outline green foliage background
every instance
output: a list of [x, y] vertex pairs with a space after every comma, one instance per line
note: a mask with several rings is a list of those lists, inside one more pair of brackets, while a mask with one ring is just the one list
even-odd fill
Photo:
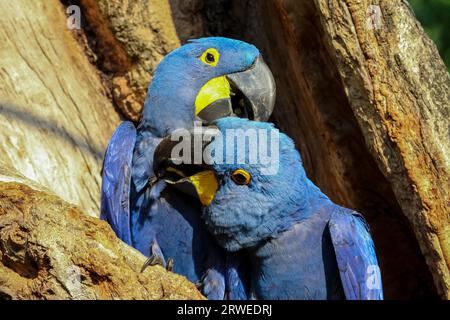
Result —
[[441, 56], [445, 62], [448, 70], [450, 71], [450, 0], [409, 0], [410, 3], [418, 19], [421, 23], [427, 33], [436, 44], [439, 50]]

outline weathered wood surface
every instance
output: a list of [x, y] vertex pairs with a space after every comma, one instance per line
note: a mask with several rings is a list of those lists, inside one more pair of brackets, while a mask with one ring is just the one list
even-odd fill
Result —
[[142, 254], [120, 241], [107, 223], [82, 213], [78, 208], [62, 200], [34, 182], [27, 179], [14, 170], [0, 163], [0, 299], [180, 299], [204, 299], [193, 284], [183, 277], [169, 272], [158, 266], [147, 268], [143, 273], [139, 272], [146, 259]]
[[63, 5], [58, 0], [40, 1], [0, 1], [0, 67], [0, 145], [1, 159], [8, 162], [21, 173], [47, 187], [65, 200], [79, 205], [89, 214], [95, 216], [99, 215], [99, 192], [101, 180], [100, 173], [103, 155], [106, 143], [119, 121], [119, 117], [107, 96], [96, 70], [90, 63], [66, 26], [66, 18]]
[[381, 14], [379, 28], [368, 22], [368, 7], [371, 1], [330, 1], [316, 0], [316, 4], [319, 9], [327, 43], [330, 47], [351, 108], [363, 133], [368, 149], [391, 186], [397, 200], [412, 227], [433, 276], [436, 287], [442, 297], [450, 299], [450, 105], [450, 76], [434, 44], [426, 35], [405, 1], [378, 1]]
[[117, 0], [80, 0], [80, 4], [87, 22], [94, 35], [95, 42], [93, 49], [99, 56], [101, 62], [97, 64], [101, 71], [106, 74], [110, 82], [112, 97], [115, 104], [126, 117], [134, 121], [138, 121], [140, 116], [147, 91], [148, 84], [151, 80], [153, 71], [162, 58], [168, 53], [180, 45], [179, 39], [176, 33], [169, 4], [167, 0], [154, 0], [150, 1], [140, 0], [127, 1]]

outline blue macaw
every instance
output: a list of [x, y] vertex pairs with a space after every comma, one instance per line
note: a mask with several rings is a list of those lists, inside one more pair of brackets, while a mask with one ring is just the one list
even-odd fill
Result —
[[108, 145], [103, 165], [101, 199], [101, 218], [109, 223], [119, 238], [150, 258], [145, 265], [160, 264], [186, 277], [192, 282], [201, 284], [203, 292], [209, 299], [222, 299], [226, 295], [232, 298], [245, 298], [238, 256], [227, 255], [215, 242], [206, 230], [200, 218], [201, 206], [184, 194], [155, 177], [153, 170], [153, 155], [155, 148], [163, 137], [180, 128], [192, 128], [196, 121], [210, 122], [221, 117], [229, 116], [244, 117], [255, 120], [267, 120], [273, 110], [275, 95], [275, 86], [272, 74], [262, 59], [258, 48], [244, 42], [225, 38], [214, 37], [194, 40], [168, 54], [157, 67], [145, 101], [142, 118], [137, 128], [130, 122], [124, 122], [117, 128]]
[[[268, 123], [228, 117], [216, 120], [213, 124], [215, 132], [209, 134], [209, 138], [200, 137], [195, 141], [201, 141], [204, 152], [203, 165], [188, 163], [173, 152], [173, 139], [169, 136], [161, 142], [156, 151], [154, 162], [157, 175], [183, 190], [187, 190], [186, 185], [192, 185], [190, 194], [198, 197], [204, 208], [202, 217], [209, 231], [223, 248], [231, 252], [246, 250], [250, 261], [250, 297], [260, 299], [383, 299], [381, 276], [372, 240], [365, 220], [359, 213], [336, 205], [307, 178], [301, 159], [292, 140]], [[179, 175], [169, 175], [168, 168], [178, 169]], [[191, 136], [206, 135], [203, 131], [195, 133], [191, 131]], [[251, 151], [258, 153], [258, 159], [249, 155]], [[269, 157], [261, 157], [262, 152]], [[241, 141], [234, 144], [229, 141]], [[265, 137], [261, 137], [261, 129]]]

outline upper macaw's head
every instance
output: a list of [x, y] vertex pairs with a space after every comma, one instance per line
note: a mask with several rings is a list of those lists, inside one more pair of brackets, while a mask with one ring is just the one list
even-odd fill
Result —
[[241, 41], [218, 37], [211, 37], [191, 41], [168, 54], [157, 67], [146, 98], [141, 125], [153, 130], [162, 137], [178, 128], [192, 128], [195, 120], [202, 120], [208, 124], [219, 118], [229, 116], [236, 116], [259, 121], [266, 121], [272, 113], [275, 100], [275, 83], [271, 72], [264, 62], [258, 49], [254, 46]]
[[[303, 210], [311, 193], [319, 190], [307, 179], [299, 154], [296, 150], [293, 141], [287, 136], [279, 132], [272, 124], [236, 118], [224, 118], [214, 122], [215, 128], [190, 133], [191, 137], [185, 148], [180, 148], [179, 137], [168, 137], [163, 140], [156, 150], [154, 159], [155, 171], [160, 177], [184, 191], [200, 199], [204, 206], [203, 217], [208, 228], [221, 246], [230, 251], [253, 247], [289, 228], [307, 212]], [[202, 161], [198, 162], [199, 150], [202, 154]], [[186, 157], [186, 150], [189, 146], [191, 150]], [[200, 148], [196, 141], [203, 141]]]

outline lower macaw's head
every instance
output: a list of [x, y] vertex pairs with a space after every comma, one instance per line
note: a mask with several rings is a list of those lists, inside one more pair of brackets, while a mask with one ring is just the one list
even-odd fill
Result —
[[[236, 118], [223, 118], [214, 122], [214, 128], [192, 130], [181, 139], [177, 132], [163, 140], [156, 150], [154, 159], [155, 171], [160, 177], [184, 191], [198, 198], [204, 206], [203, 217], [208, 228], [222, 247], [230, 251], [253, 247], [265, 240], [271, 239], [300, 219], [299, 214], [305, 206], [310, 190], [317, 188], [307, 179], [299, 154], [296, 150], [293, 141], [287, 136], [279, 132], [272, 124]], [[202, 161], [197, 160], [202, 153]]]
[[271, 72], [264, 62], [258, 49], [254, 46], [241, 41], [218, 37], [211, 37], [191, 41], [170, 53], [161, 61], [156, 70], [146, 98], [141, 125], [153, 130], [162, 137], [178, 128], [192, 128], [195, 120], [202, 120], [207, 123], [226, 116], [235, 116], [260, 121], [266, 121], [272, 113], [275, 100], [275, 83]]

